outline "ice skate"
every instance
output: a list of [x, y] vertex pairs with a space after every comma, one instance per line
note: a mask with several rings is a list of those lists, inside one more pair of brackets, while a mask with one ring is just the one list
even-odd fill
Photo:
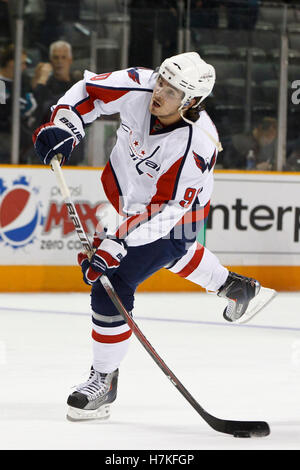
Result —
[[260, 284], [257, 280], [250, 278], [231, 272], [229, 272], [228, 278], [223, 286], [218, 291], [217, 295], [228, 299], [228, 304], [223, 313], [223, 318], [230, 322], [245, 323], [260, 311], [273, 299], [276, 294], [275, 290], [263, 287]]
[[74, 421], [96, 419], [104, 420], [110, 418], [110, 404], [115, 401], [117, 395], [118, 369], [111, 373], [102, 373], [95, 371], [92, 366], [88, 381], [77, 386], [76, 391], [69, 395], [67, 402], [69, 406], [67, 414], [67, 420]]

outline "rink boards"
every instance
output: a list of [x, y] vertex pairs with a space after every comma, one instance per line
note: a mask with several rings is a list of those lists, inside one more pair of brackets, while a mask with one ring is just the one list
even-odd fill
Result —
[[[300, 174], [294, 173], [250, 172], [234, 171], [215, 171], [215, 185], [206, 232], [206, 246], [218, 256], [221, 262], [232, 270], [258, 278], [262, 283], [278, 290], [300, 290], [300, 211], [299, 192]], [[48, 167], [0, 165], [0, 291], [84, 291], [90, 289], [82, 282], [80, 269], [75, 261], [80, 248], [80, 243], [61, 197], [53, 172]], [[98, 223], [108, 223], [111, 227], [119, 223], [116, 213], [110, 210], [100, 180], [102, 169], [87, 167], [65, 167], [64, 172], [72, 197], [85, 229], [91, 237]], [[199, 287], [165, 270], [161, 270], [140, 286], [140, 291], [198, 291]]]

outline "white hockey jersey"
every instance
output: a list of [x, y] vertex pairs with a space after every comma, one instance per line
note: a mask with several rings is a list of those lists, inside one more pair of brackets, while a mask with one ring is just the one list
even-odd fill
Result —
[[97, 75], [85, 70], [84, 79], [77, 83], [58, 101], [57, 105], [70, 105], [78, 111], [85, 125], [90, 123], [102, 115], [120, 114], [120, 126], [117, 132], [117, 141], [102, 175], [102, 183], [109, 201], [124, 218], [116, 233], [121, 238], [130, 246], [136, 246], [152, 242], [169, 234], [175, 226], [202, 219], [207, 215], [213, 186], [213, 170], [217, 155], [218, 134], [214, 125], [205, 111], [201, 112], [196, 124], [191, 125], [182, 120], [175, 124], [165, 127], [149, 112], [149, 105], [157, 74], [151, 70], [139, 68], [133, 68], [115, 72]]

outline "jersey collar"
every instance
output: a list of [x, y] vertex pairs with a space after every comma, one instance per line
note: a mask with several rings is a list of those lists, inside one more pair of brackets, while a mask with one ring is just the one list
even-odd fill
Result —
[[157, 135], [167, 133], [172, 131], [178, 128], [186, 127], [190, 125], [182, 119], [173, 124], [165, 126], [160, 121], [157, 117], [151, 114], [150, 121], [150, 127], [149, 134], [152, 135]]

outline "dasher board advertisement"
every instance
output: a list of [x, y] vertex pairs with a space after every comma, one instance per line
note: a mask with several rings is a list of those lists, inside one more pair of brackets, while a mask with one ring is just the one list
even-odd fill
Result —
[[[49, 167], [1, 167], [0, 176], [0, 265], [76, 265], [76, 254], [81, 250], [81, 244], [75, 231], [73, 223], [69, 217], [66, 205], [64, 203], [54, 174]], [[101, 169], [72, 169], [64, 168], [64, 175], [77, 210], [85, 230], [89, 234], [91, 241], [98, 222], [97, 212], [107, 201], [101, 183]]]
[[[215, 183], [207, 225], [206, 238], [206, 246], [219, 257], [220, 261], [226, 266], [300, 266], [300, 174], [244, 172], [221, 172], [217, 171], [215, 175]], [[63, 200], [54, 174], [49, 167], [10, 166], [2, 165], [0, 169], [0, 265], [11, 265], [73, 266], [77, 265], [77, 254], [82, 248]], [[109, 206], [101, 184], [101, 168], [63, 167], [64, 175], [83, 226], [91, 240], [99, 220], [99, 214], [108, 213], [107, 223], [109, 227], [119, 223], [109, 210]]]
[[272, 265], [283, 266], [300, 265], [300, 174], [276, 173], [260, 173], [254, 172], [217, 172], [215, 176], [215, 183], [206, 233], [206, 246], [215, 253], [223, 264], [229, 266]]

